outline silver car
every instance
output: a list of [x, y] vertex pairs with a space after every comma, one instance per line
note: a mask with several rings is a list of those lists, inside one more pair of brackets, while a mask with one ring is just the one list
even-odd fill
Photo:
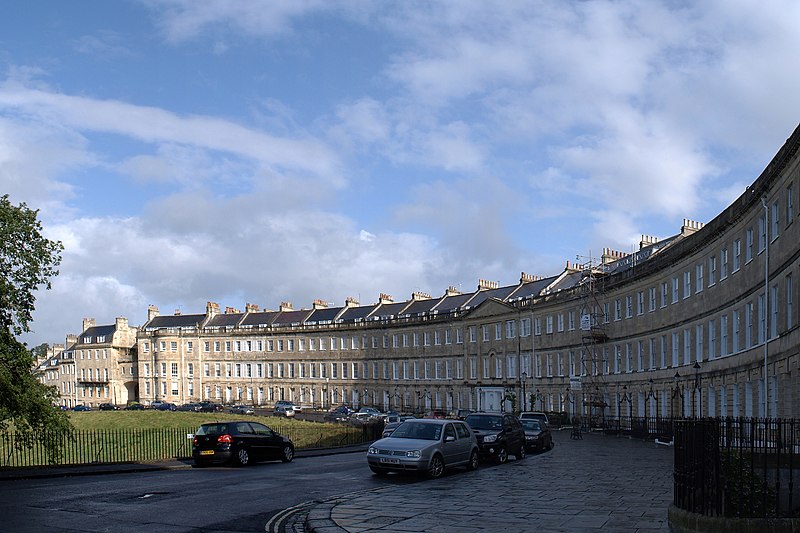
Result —
[[467, 470], [475, 470], [478, 465], [478, 446], [476, 438], [470, 428], [463, 421], [431, 419], [414, 419], [405, 421], [396, 428], [389, 437], [380, 439], [371, 445], [367, 454], [367, 459], [370, 469], [377, 475], [383, 475], [392, 471], [417, 472], [426, 474], [430, 478], [439, 478], [447, 467], [465, 466]]

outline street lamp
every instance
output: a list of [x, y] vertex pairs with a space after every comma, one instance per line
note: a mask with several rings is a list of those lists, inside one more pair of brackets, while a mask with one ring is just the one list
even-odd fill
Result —
[[522, 401], [521, 411], [526, 411], [527, 404], [526, 400], [526, 392], [525, 388], [528, 375], [526, 371], [523, 371], [521, 374]]
[[[692, 401], [692, 415], [695, 416], [702, 417], [702, 394], [701, 387], [702, 379], [699, 374], [700, 366], [699, 362], [697, 360], [693, 366], [693, 368], [695, 371], [695, 378], [693, 390]], [[696, 395], [699, 392], [699, 401], [697, 405], [698, 409], [695, 409]]]

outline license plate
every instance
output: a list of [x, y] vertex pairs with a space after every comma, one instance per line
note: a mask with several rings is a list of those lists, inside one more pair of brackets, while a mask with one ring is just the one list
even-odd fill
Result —
[[201, 450], [200, 453], [200, 455], [214, 455], [214, 450]]
[[381, 457], [380, 462], [386, 464], [399, 464], [400, 460], [399, 459], [389, 458], [382, 458]]

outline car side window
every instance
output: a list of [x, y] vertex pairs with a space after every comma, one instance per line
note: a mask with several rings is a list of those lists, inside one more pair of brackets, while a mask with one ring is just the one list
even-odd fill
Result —
[[458, 423], [460, 424], [455, 424], [455, 427], [459, 438], [469, 438], [470, 434], [469, 435], [469, 431], [467, 428], [464, 424]]
[[447, 437], [453, 437], [451, 438], [456, 439], [456, 433], [453, 424], [447, 424], [446, 428], [445, 429], [445, 439], [449, 438]]
[[242, 423], [237, 423], [236, 425], [236, 429], [237, 433], [242, 434], [252, 434], [254, 433], [249, 423], [244, 422]]
[[252, 426], [255, 433], [259, 435], [271, 436], [272, 434], [272, 430], [266, 426], [256, 423], [251, 423], [251, 427]]

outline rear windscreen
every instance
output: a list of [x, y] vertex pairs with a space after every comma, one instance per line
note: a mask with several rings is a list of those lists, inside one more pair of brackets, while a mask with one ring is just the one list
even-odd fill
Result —
[[196, 433], [198, 435], [221, 435], [227, 433], [227, 424], [211, 424], [207, 425], [203, 425], [199, 427]]

